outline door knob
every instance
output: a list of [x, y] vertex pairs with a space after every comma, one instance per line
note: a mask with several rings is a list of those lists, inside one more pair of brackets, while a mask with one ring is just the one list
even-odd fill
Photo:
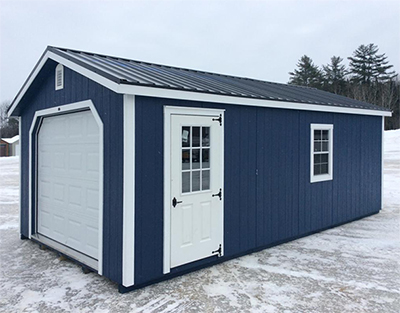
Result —
[[182, 203], [182, 201], [176, 201], [178, 200], [174, 197], [172, 200], [172, 203], [173, 207], [176, 207], [177, 204]]

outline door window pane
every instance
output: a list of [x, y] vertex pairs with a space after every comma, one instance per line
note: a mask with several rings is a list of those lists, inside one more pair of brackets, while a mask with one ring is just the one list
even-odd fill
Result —
[[210, 188], [210, 170], [203, 170], [202, 173], [202, 190], [209, 190]]
[[210, 168], [210, 149], [202, 149], [202, 167], [203, 169]]
[[192, 143], [193, 141], [192, 146], [195, 147], [199, 147], [200, 145], [200, 127], [192, 127]]
[[182, 147], [190, 147], [190, 127], [182, 127]]
[[205, 147], [209, 147], [210, 145], [210, 127], [202, 127], [202, 146]]
[[182, 193], [185, 193], [190, 192], [190, 172], [183, 172], [182, 175]]
[[182, 170], [186, 170], [190, 169], [190, 151], [189, 149], [185, 149], [183, 150], [182, 151]]
[[199, 169], [200, 167], [200, 149], [193, 149], [192, 152], [192, 169]]
[[192, 191], [199, 191], [200, 189], [200, 171], [193, 171], [192, 174]]

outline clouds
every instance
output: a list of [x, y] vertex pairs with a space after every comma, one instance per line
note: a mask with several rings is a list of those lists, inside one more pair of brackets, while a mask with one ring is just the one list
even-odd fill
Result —
[[349, 56], [361, 44], [374, 43], [378, 45], [381, 53], [385, 52], [399, 72], [400, 12], [399, 1], [88, 1], [15, 1], [0, 1], [0, 44], [0, 101], [13, 98], [30, 72], [47, 45], [66, 47], [146, 61], [280, 82], [287, 82], [289, 71], [293, 70], [297, 61], [303, 54], [307, 54], [319, 65], [328, 63], [332, 55]]

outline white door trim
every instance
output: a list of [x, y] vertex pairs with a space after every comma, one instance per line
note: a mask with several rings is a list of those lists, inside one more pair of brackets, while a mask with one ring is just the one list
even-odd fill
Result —
[[[32, 174], [33, 166], [35, 166], [35, 174], [37, 177], [37, 170], [36, 166], [37, 162], [37, 150], [36, 153], [36, 164], [33, 164], [32, 150], [33, 146], [32, 137], [37, 135], [37, 129], [35, 133], [34, 131], [37, 121], [47, 116], [66, 113], [71, 113], [86, 109], [90, 109], [99, 127], [99, 175], [100, 173], [99, 182], [99, 224], [98, 247], [98, 257], [97, 268], [98, 274], [102, 275], [103, 259], [103, 183], [104, 179], [103, 166], [103, 159], [104, 151], [103, 147], [104, 143], [103, 132], [103, 124], [101, 119], [91, 100], [86, 100], [79, 102], [73, 103], [36, 111], [29, 131], [29, 238], [32, 239], [32, 210], [37, 208], [32, 202], [32, 183], [33, 179]], [[38, 190], [36, 186], [35, 191]]]
[[[170, 185], [171, 171], [170, 167], [171, 163], [171, 115], [175, 114], [184, 115], [206, 116], [213, 115], [222, 115], [222, 120], [224, 124], [224, 109], [193, 108], [189, 107], [164, 106], [164, 211], [164, 229], [163, 262], [163, 273], [166, 274], [170, 273], [171, 265], [171, 210], [170, 196], [171, 190]], [[222, 163], [221, 165], [222, 173], [224, 173], [224, 157], [222, 157]], [[224, 156], [224, 144], [222, 141], [222, 156]], [[222, 132], [222, 140], [224, 140], [224, 126]], [[224, 175], [222, 175], [222, 186], [224, 186]], [[223, 254], [223, 245], [222, 246], [222, 256]], [[222, 203], [222, 207], [224, 208], [224, 203]], [[225, 232], [222, 228], [222, 234]]]
[[135, 96], [131, 95], [124, 95], [124, 148], [123, 152], [124, 157], [123, 188], [123, 242], [122, 249], [123, 257], [122, 264], [122, 285], [126, 287], [134, 285], [134, 257], [135, 235], [135, 163]]

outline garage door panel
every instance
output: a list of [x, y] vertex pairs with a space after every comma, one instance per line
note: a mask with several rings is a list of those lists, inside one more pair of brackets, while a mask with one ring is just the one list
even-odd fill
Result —
[[54, 182], [53, 185], [53, 190], [54, 200], [59, 202], [61, 203], [65, 203], [66, 198], [65, 195], [65, 184], [61, 183]]
[[98, 255], [99, 200], [99, 156], [99, 127], [90, 111], [81, 112], [49, 117], [43, 119], [38, 135], [38, 233], [42, 234], [71, 248], [97, 259]]

